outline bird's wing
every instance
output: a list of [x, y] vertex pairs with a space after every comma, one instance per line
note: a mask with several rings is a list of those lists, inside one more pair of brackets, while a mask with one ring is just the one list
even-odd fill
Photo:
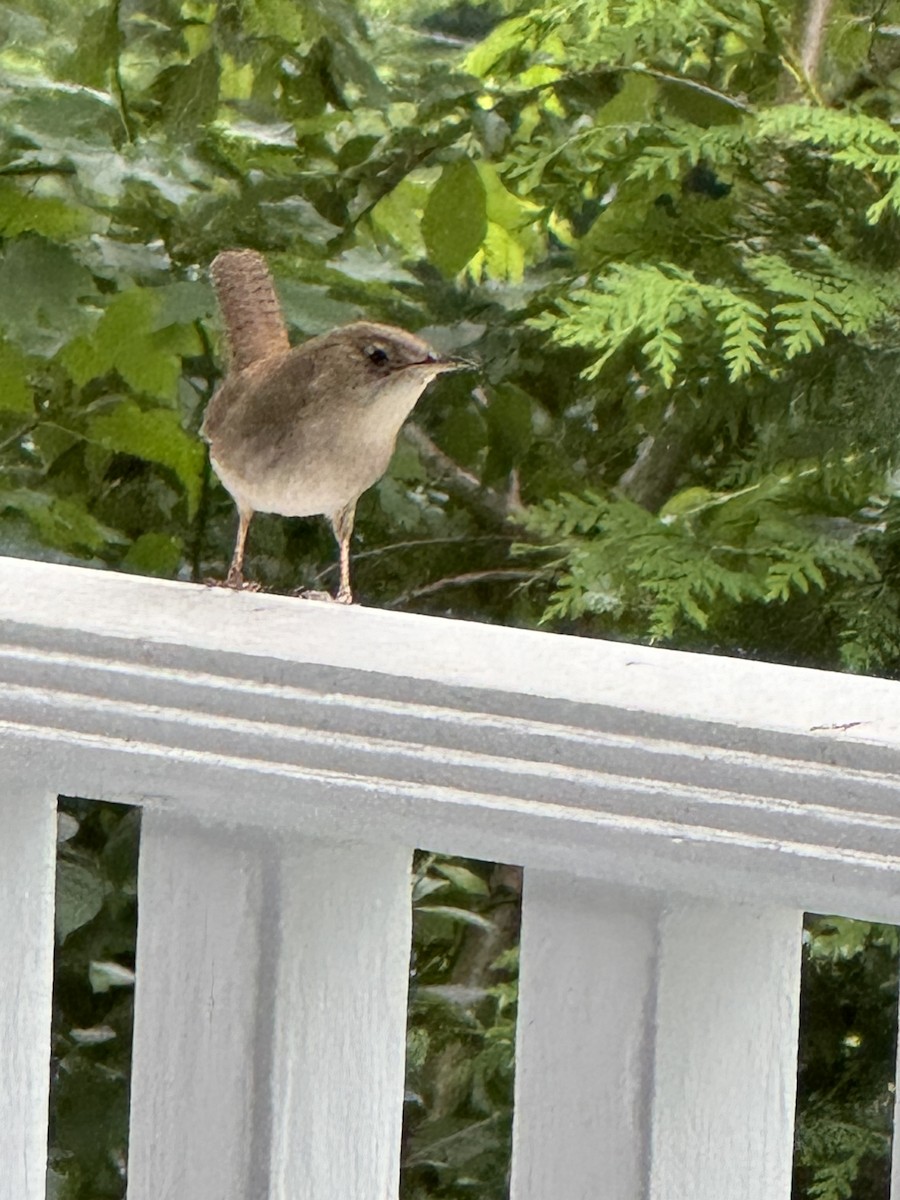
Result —
[[290, 430], [311, 411], [324, 413], [327, 408], [328, 391], [308, 343], [277, 358], [257, 361], [239, 373], [229, 374], [208, 405], [201, 432], [214, 447], [224, 438], [232, 448], [241, 446], [246, 453], [254, 453], [258, 442], [271, 442], [273, 429]]

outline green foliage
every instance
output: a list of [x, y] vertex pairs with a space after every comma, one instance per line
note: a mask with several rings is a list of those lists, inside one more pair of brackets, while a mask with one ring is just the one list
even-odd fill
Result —
[[422, 217], [422, 235], [431, 261], [446, 274], [454, 275], [464, 268], [483, 243], [487, 227], [486, 192], [476, 167], [469, 159], [460, 159], [445, 166], [439, 178], [429, 193]]
[[547, 619], [602, 613], [621, 624], [627, 634], [637, 625], [645, 627], [653, 639], [672, 639], [687, 621], [706, 631], [727, 604], [788, 602], [794, 594], [826, 589], [830, 579], [873, 580], [879, 573], [869, 551], [857, 541], [863, 529], [849, 531], [836, 523], [833, 529], [818, 515], [835, 496], [829, 494], [830, 472], [816, 463], [783, 470], [732, 491], [715, 493], [697, 486], [675, 494], [657, 515], [626, 499], [609, 499], [589, 491], [580, 497], [567, 494], [530, 512], [528, 528], [562, 552], [568, 570], [556, 578], [556, 588], [547, 611]]
[[[510, 1156], [517, 980], [518, 877], [506, 869], [419, 853], [414, 880], [414, 944], [407, 1051], [407, 1097], [401, 1194], [404, 1200], [421, 1200], [433, 1196], [456, 1200], [476, 1194], [486, 1200], [504, 1200], [508, 1193], [507, 1175]], [[485, 968], [477, 965], [488, 947]]]
[[164, 399], [174, 399], [181, 370], [181, 358], [200, 351], [195, 332], [184, 325], [170, 325], [160, 330], [157, 323], [160, 299], [152, 290], [135, 288], [117, 294], [106, 307], [94, 331], [70, 342], [60, 357], [76, 386], [82, 387], [92, 380], [116, 372], [133, 391]]
[[126, 1173], [133, 1000], [132, 990], [136, 931], [136, 878], [139, 811], [72, 799], [60, 799], [60, 843], [57, 878], [57, 948], [54, 985], [48, 1195], [61, 1200], [118, 1200], [124, 1193]]
[[655, 265], [617, 264], [589, 290], [584, 288], [558, 303], [563, 316], [548, 311], [533, 321], [536, 327], [548, 330], [560, 345], [585, 347], [599, 354], [585, 371], [587, 378], [596, 378], [611, 357], [637, 335], [648, 366], [666, 388], [670, 388], [677, 377], [685, 340], [682, 327], [695, 334], [706, 332], [706, 325], [719, 326], [719, 336], [730, 382], [735, 382], [762, 363], [765, 310], [750, 299], [726, 288], [703, 284], [693, 274], [670, 263]]
[[88, 420], [86, 438], [108, 449], [125, 453], [171, 468], [182, 484], [187, 498], [189, 516], [195, 512], [199, 496], [204, 455], [196, 440], [189, 437], [182, 428], [175, 413], [160, 409], [144, 411], [130, 401], [119, 402], [112, 411], [99, 413]]
[[806, 922], [802, 999], [798, 1118], [795, 1187], [812, 1200], [851, 1200], [855, 1197], [888, 1195], [889, 1185], [897, 1006], [898, 929], [832, 917], [808, 917]]

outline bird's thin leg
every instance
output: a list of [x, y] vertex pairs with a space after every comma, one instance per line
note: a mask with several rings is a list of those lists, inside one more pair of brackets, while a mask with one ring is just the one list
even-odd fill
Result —
[[353, 600], [350, 582], [350, 543], [354, 522], [356, 501], [355, 499], [332, 517], [332, 527], [339, 546], [340, 566], [340, 581], [338, 590], [335, 596], [335, 600], [340, 603], [351, 604]]
[[227, 586], [239, 589], [244, 586], [242, 570], [246, 539], [249, 527], [253, 514], [253, 510], [239, 509], [239, 524], [233, 556], [225, 582]]

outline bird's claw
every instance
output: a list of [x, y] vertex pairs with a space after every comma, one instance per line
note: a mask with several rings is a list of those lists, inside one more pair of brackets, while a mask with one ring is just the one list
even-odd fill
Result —
[[328, 592], [319, 590], [299, 588], [291, 593], [292, 596], [303, 599], [323, 602], [349, 604], [353, 602], [352, 595], [339, 592], [334, 596]]
[[262, 587], [258, 582], [244, 580], [242, 576], [233, 577], [230, 573], [225, 579], [221, 579], [207, 578], [203, 580], [204, 586], [211, 587], [226, 588], [236, 591], [258, 592], [262, 591]]

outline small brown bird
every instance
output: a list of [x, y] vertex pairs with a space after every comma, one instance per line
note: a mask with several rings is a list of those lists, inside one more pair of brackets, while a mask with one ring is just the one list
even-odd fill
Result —
[[349, 549], [357, 500], [387, 470], [401, 426], [430, 381], [441, 374], [471, 365], [439, 356], [419, 337], [393, 326], [360, 321], [311, 339], [292, 350], [274, 286], [264, 258], [251, 249], [220, 252], [209, 268], [225, 321], [230, 360], [226, 378], [209, 403], [201, 432], [209, 444], [211, 464], [236, 503], [239, 516], [238, 534], [226, 584], [238, 588], [244, 586], [242, 567], [248, 527], [255, 511], [291, 516], [328, 516], [340, 549], [340, 581], [335, 600], [351, 604]]

